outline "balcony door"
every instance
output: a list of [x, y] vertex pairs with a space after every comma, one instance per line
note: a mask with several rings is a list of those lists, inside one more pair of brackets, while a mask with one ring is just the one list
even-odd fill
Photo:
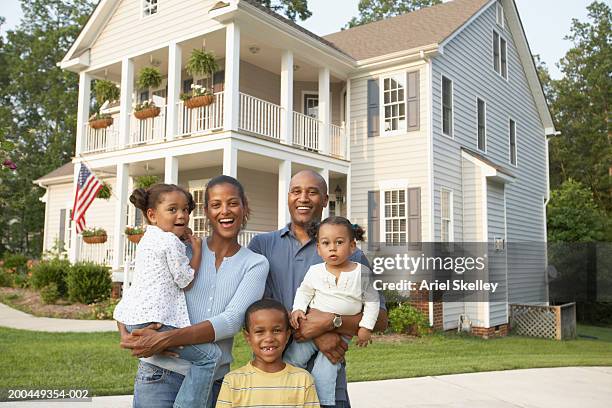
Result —
[[318, 108], [319, 102], [317, 93], [309, 92], [303, 94], [303, 114], [309, 116], [313, 118], [318, 119]]

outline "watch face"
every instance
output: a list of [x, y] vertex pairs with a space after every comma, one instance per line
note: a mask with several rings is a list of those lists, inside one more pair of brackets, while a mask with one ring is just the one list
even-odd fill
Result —
[[342, 320], [340, 316], [335, 316], [333, 320], [333, 323], [334, 327], [338, 328], [339, 327], [342, 325]]

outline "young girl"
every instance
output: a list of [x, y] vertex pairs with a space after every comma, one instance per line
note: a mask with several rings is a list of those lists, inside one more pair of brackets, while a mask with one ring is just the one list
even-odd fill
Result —
[[[179, 186], [166, 184], [156, 184], [147, 190], [139, 189], [135, 190], [129, 200], [143, 212], [148, 225], [144, 235], [136, 248], [135, 267], [135, 277], [131, 287], [126, 291], [114, 312], [114, 319], [124, 324], [129, 332], [156, 323], [162, 324], [160, 331], [165, 331], [190, 326], [184, 290], [189, 289], [201, 262], [202, 252], [202, 239], [187, 233], [189, 216], [195, 205], [191, 194]], [[190, 371], [185, 378], [175, 401], [175, 407], [206, 407], [213, 382], [213, 377], [221, 352], [215, 343], [205, 343], [172, 350], [182, 358], [192, 363]], [[191, 244], [193, 255], [191, 261], [187, 258], [185, 245], [180, 238], [186, 238]]]
[[[291, 324], [295, 329], [299, 328], [300, 321], [306, 318], [307, 307], [338, 315], [354, 315], [363, 312], [363, 316], [359, 324], [357, 345], [365, 347], [370, 342], [371, 334], [377, 319], [380, 305], [379, 296], [369, 280], [370, 271], [364, 266], [348, 259], [356, 248], [356, 240], [362, 240], [364, 231], [360, 227], [352, 225], [346, 218], [334, 216], [326, 219], [319, 225], [315, 235], [317, 242], [317, 252], [323, 258], [324, 263], [314, 265], [309, 269], [296, 293], [291, 318]], [[318, 353], [312, 371], [315, 381], [316, 389], [321, 405], [335, 405], [335, 391], [336, 379], [340, 364], [334, 364], [322, 353]], [[284, 357], [287, 362], [298, 367], [305, 368], [309, 359], [318, 351], [313, 341], [299, 343], [294, 341], [288, 348]]]

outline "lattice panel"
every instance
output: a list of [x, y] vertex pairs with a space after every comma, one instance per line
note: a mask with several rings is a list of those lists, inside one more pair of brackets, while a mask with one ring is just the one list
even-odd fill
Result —
[[557, 339], [557, 315], [558, 311], [556, 307], [543, 306], [521, 305], [511, 305], [512, 328], [516, 330], [516, 334], [521, 335], [535, 337], [540, 337], [553, 339]]

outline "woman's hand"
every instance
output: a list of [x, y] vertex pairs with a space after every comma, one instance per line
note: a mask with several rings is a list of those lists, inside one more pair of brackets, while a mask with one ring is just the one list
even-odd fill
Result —
[[306, 320], [307, 318], [306, 314], [302, 311], [301, 310], [297, 310], [293, 312], [292, 312], [290, 320], [291, 325], [295, 330], [299, 329], [301, 319], [302, 320]]
[[120, 347], [132, 350], [132, 355], [136, 357], [149, 357], [155, 354], [162, 354], [170, 356], [178, 357], [178, 354], [168, 351], [164, 351], [168, 348], [167, 343], [167, 335], [172, 331], [164, 332], [160, 332], [156, 331], [162, 326], [158, 323], [154, 323], [143, 329], [136, 329], [130, 334], [124, 335], [123, 331], [122, 333]]

